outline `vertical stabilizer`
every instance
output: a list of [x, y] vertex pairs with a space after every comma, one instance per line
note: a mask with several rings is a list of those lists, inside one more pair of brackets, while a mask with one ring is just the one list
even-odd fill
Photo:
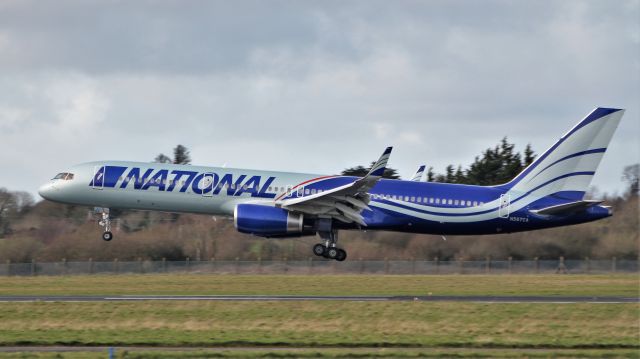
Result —
[[535, 192], [540, 196], [562, 192], [567, 199], [582, 199], [589, 186], [624, 112], [622, 109], [606, 108], [598, 107], [564, 135], [550, 148], [540, 156], [510, 182], [500, 187], [514, 191], [525, 193]]

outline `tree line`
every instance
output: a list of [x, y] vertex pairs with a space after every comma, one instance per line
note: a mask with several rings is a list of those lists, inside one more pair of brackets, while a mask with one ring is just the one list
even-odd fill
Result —
[[[484, 150], [480, 156], [476, 156], [474, 161], [467, 167], [463, 169], [461, 165], [455, 166], [451, 164], [446, 167], [444, 173], [436, 173], [431, 165], [427, 171], [426, 176], [426, 180], [430, 182], [455, 183], [461, 184], [484, 185], [496, 185], [508, 182], [535, 160], [536, 156], [529, 143], [525, 148], [522, 154], [515, 151], [515, 144], [509, 142], [506, 136], [495, 147], [491, 147]], [[368, 167], [360, 166], [351, 167], [343, 170], [341, 175], [357, 176], [361, 177], [366, 175], [375, 162], [372, 162]], [[397, 169], [387, 167], [382, 178], [396, 179], [400, 179]]]

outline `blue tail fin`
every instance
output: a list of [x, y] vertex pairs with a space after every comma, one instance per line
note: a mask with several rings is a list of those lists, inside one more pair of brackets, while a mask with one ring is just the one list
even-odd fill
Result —
[[524, 193], [538, 192], [542, 196], [562, 192], [569, 194], [571, 198], [582, 199], [590, 184], [592, 179], [624, 112], [622, 109], [604, 108], [597, 108], [565, 134], [551, 147], [526, 168], [511, 181], [498, 187]]

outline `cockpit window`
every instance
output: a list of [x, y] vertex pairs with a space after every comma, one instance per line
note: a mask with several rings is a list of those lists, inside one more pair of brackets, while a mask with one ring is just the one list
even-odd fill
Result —
[[53, 179], [54, 180], [59, 180], [57, 179], [66, 180], [71, 180], [74, 178], [74, 174], [72, 173], [68, 173], [64, 172], [66, 173], [60, 173], [56, 175]]

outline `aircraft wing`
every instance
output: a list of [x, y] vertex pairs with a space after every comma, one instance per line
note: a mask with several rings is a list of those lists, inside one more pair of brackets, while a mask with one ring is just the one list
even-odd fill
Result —
[[424, 171], [426, 167], [425, 165], [421, 165], [418, 169], [414, 175], [411, 179], [411, 181], [415, 181], [419, 182], [421, 179], [423, 175]]
[[380, 179], [384, 173], [392, 148], [388, 146], [379, 159], [365, 176], [347, 184], [307, 196], [277, 200], [276, 205], [288, 210], [296, 211], [308, 214], [320, 216], [331, 217], [346, 223], [350, 223], [354, 222], [366, 227], [361, 211], [366, 210], [370, 210], [368, 204], [370, 200], [368, 192]]
[[531, 210], [532, 213], [542, 215], [567, 215], [582, 211], [592, 206], [597, 205], [604, 201], [598, 200], [584, 200], [580, 201], [573, 202], [557, 205], [535, 210]]

